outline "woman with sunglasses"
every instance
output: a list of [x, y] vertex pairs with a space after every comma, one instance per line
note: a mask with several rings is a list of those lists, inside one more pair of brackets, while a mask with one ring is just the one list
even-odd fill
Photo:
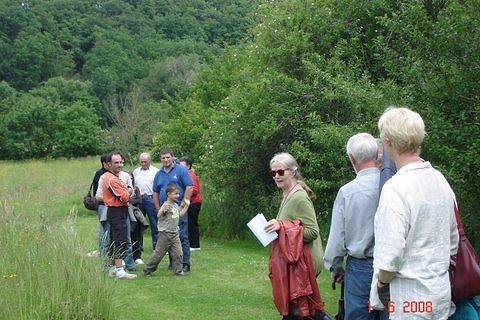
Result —
[[[269, 220], [265, 228], [266, 233], [275, 231], [279, 233], [279, 238], [272, 243], [272, 250], [270, 258], [270, 276], [273, 288], [274, 300], [276, 305], [284, 319], [324, 319], [323, 306], [318, 290], [316, 279], [322, 268], [322, 259], [323, 253], [321, 241], [319, 234], [319, 229], [314, 208], [312, 202], [316, 197], [314, 193], [301, 179], [298, 163], [293, 156], [287, 153], [278, 153], [270, 160], [270, 174], [276, 184], [282, 191], [282, 198], [279, 210], [276, 219]], [[292, 293], [279, 292], [278, 279], [276, 279], [278, 271], [282, 272], [282, 266], [272, 264], [272, 260], [278, 252], [278, 242], [285, 238], [285, 232], [288, 231], [288, 236], [292, 235], [292, 231], [296, 226], [300, 226], [303, 230], [303, 240], [300, 245], [306, 244], [307, 250], [307, 267], [312, 276], [312, 289], [317, 295], [314, 306], [310, 306], [310, 313], [305, 316], [306, 310], [294, 302], [293, 304], [288, 301], [288, 314], [286, 314], [285, 305], [286, 301], [280, 301], [284, 297]], [[285, 262], [285, 269], [289, 268], [290, 263]], [[284, 308], [280, 307], [283, 302]]]

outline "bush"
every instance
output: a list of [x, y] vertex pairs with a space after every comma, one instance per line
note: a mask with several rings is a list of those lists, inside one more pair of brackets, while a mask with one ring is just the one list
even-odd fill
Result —
[[53, 153], [54, 156], [77, 157], [96, 154], [100, 151], [101, 136], [101, 132], [99, 124], [99, 119], [94, 110], [85, 105], [80, 102], [77, 102], [58, 111], [55, 123], [55, 132], [54, 136], [55, 146]]

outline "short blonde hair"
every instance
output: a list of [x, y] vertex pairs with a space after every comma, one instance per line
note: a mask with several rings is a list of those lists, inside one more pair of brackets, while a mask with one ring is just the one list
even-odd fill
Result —
[[378, 122], [378, 126], [381, 138], [386, 139], [390, 141], [394, 150], [399, 154], [403, 154], [413, 152], [418, 152], [425, 136], [425, 129], [423, 120], [419, 114], [405, 107], [390, 107], [383, 113]]

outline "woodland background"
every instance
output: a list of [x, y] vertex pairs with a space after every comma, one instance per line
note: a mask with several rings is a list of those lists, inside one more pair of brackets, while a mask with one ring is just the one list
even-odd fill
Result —
[[0, 0], [0, 158], [7, 160], [81, 157], [116, 150], [124, 151], [133, 167], [139, 152], [148, 150], [156, 154], [161, 147], [172, 146], [177, 156], [187, 155], [193, 158], [211, 209], [204, 230], [208, 235], [230, 239], [246, 237], [245, 222], [259, 210], [274, 217], [278, 203], [278, 192], [268, 175], [268, 160], [278, 151], [290, 151], [299, 161], [304, 177], [318, 195], [315, 205], [324, 239], [328, 230], [331, 206], [338, 188], [354, 176], [343, 147], [349, 136], [363, 130], [378, 136], [376, 123], [383, 110], [390, 105], [408, 106], [423, 115], [428, 134], [421, 155], [443, 172], [455, 190], [468, 235], [476, 247], [480, 249], [479, 223], [480, 197], [478, 185], [480, 134], [480, 0], [371, 0], [187, 0], [34, 0], [14, 1]]

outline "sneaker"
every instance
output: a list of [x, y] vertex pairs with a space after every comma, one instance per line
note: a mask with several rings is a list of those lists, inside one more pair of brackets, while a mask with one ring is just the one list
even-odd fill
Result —
[[183, 276], [186, 274], [182, 271], [181, 271], [177, 273], [174, 273], [175, 276]]
[[115, 277], [116, 273], [116, 267], [114, 266], [110, 266], [108, 270], [108, 273], [110, 277]]
[[184, 265], [182, 269], [182, 270], [184, 273], [189, 272], [190, 272], [190, 266], [188, 265]]
[[199, 247], [198, 248], [190, 247], [190, 251], [198, 251], [202, 249]]
[[132, 279], [137, 278], [137, 276], [136, 274], [132, 274], [127, 272], [122, 268], [118, 268], [115, 273], [116, 278], [121, 279]]
[[140, 265], [144, 265], [145, 264], [143, 260], [140, 258], [139, 258], [135, 260], [135, 264]]
[[94, 250], [94, 251], [87, 253], [87, 257], [98, 257], [100, 256], [100, 252], [98, 250]]

